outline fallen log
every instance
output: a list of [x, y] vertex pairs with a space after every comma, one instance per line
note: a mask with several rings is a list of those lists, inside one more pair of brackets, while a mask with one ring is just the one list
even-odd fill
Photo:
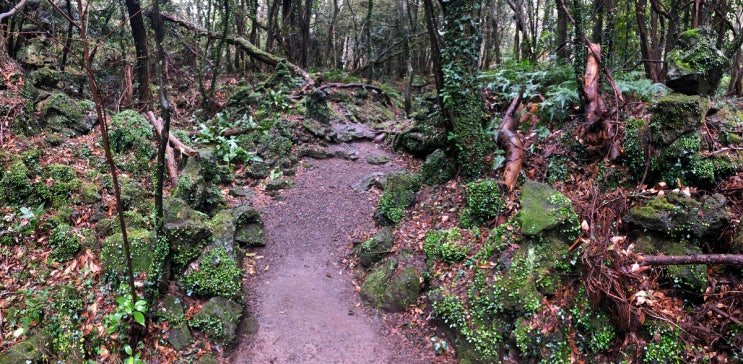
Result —
[[515, 120], [514, 115], [522, 99], [521, 92], [512, 102], [506, 111], [504, 115], [498, 131], [496, 143], [506, 150], [506, 165], [504, 173], [504, 182], [510, 192], [512, 191], [517, 181], [522, 165], [523, 142], [518, 134], [514, 132]]
[[[187, 146], [179, 140], [169, 133], [168, 137], [169, 141], [168, 145], [166, 145], [166, 165], [170, 179], [171, 184], [174, 189], [177, 185], [178, 179], [178, 168], [176, 162], [176, 158], [174, 150], [171, 144], [176, 145], [180, 154], [193, 157], [198, 157], [198, 152]], [[148, 119], [160, 137], [162, 133], [162, 123], [151, 110], [146, 113]]]
[[[286, 62], [289, 67], [298, 75], [302, 76], [308, 84], [313, 82], [310, 75], [300, 67], [289, 62], [284, 58], [276, 56], [257, 47], [248, 40], [241, 37], [228, 36], [224, 39], [227, 43], [235, 46], [246, 52], [248, 55], [257, 60], [272, 66], [275, 66], [281, 62]], [[215, 32], [211, 32], [200, 26], [187, 21], [171, 14], [161, 13], [162, 19], [174, 23], [191, 31], [200, 36], [216, 40], [222, 40], [222, 35]]]
[[743, 254], [699, 254], [695, 255], [669, 256], [642, 256], [639, 260], [639, 264], [643, 266], [679, 265], [705, 264], [706, 265], [722, 265], [743, 266]]
[[360, 88], [366, 90], [370, 90], [378, 93], [383, 96], [388, 104], [391, 105], [392, 101], [391, 96], [386, 93], [380, 88], [376, 86], [364, 83], [324, 83], [320, 86], [316, 88], [317, 91], [321, 91], [330, 88], [344, 89], [355, 88]]

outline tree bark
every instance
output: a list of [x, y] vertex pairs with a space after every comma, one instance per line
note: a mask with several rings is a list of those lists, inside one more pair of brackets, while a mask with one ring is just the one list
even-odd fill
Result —
[[506, 151], [506, 164], [504, 174], [504, 182], [510, 192], [512, 191], [517, 181], [522, 165], [523, 143], [520, 136], [513, 131], [515, 127], [515, 120], [514, 115], [522, 99], [521, 91], [516, 98], [511, 103], [504, 115], [499, 130], [496, 142]]
[[137, 91], [141, 102], [148, 105], [151, 100], [149, 62], [149, 56], [147, 42], [147, 34], [142, 14], [139, 0], [126, 0], [125, 3], [129, 17], [129, 21], [134, 41], [136, 58], [136, 66], [135, 70], [137, 75], [138, 85]]

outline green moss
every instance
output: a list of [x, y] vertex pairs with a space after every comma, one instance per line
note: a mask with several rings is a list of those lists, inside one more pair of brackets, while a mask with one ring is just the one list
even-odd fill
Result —
[[463, 244], [460, 229], [455, 227], [449, 230], [441, 230], [427, 231], [423, 247], [428, 261], [439, 260], [452, 264], [463, 260], [469, 252], [469, 247], [460, 245]]
[[484, 225], [490, 220], [496, 217], [501, 211], [505, 203], [501, 189], [497, 182], [491, 179], [480, 181], [467, 183], [466, 196], [466, 212], [472, 220], [478, 224]]
[[18, 160], [11, 165], [9, 169], [2, 174], [2, 179], [0, 179], [0, 198], [4, 203], [13, 204], [24, 204], [32, 194], [32, 187], [30, 182], [28, 169], [22, 161]]
[[709, 99], [698, 96], [689, 96], [677, 93], [673, 93], [658, 100], [652, 109], [652, 115], [649, 124], [649, 135], [653, 142], [662, 147], [669, 145], [682, 135], [695, 129], [701, 124], [709, 108]]
[[[80, 184], [80, 180], [76, 178], [77, 174], [74, 168], [65, 165], [57, 164], [52, 164], [47, 167], [44, 174], [46, 178], [52, 181], [52, 185], [48, 189], [48, 195], [51, 200], [52, 206], [59, 207], [68, 203], [72, 195], [78, 191]], [[47, 193], [43, 186], [37, 186], [40, 188], [36, 194], [46, 197]]]
[[182, 281], [183, 288], [187, 293], [202, 296], [218, 296], [228, 298], [237, 297], [240, 293], [242, 271], [235, 260], [229, 257], [225, 248], [218, 247], [210, 250], [199, 261], [199, 269], [184, 275]]
[[680, 333], [678, 328], [671, 328], [664, 324], [653, 324], [649, 325], [648, 330], [651, 337], [658, 336], [661, 338], [660, 342], [649, 342], [645, 347], [645, 354], [643, 360], [644, 363], [657, 363], [680, 364], [686, 362], [686, 349], [684, 345], [684, 341], [680, 339]]
[[452, 161], [442, 149], [436, 149], [435, 151], [426, 157], [426, 161], [420, 166], [420, 172], [423, 183], [430, 185], [442, 184], [454, 177], [456, 171], [453, 166]]
[[49, 237], [49, 245], [53, 250], [50, 255], [54, 260], [59, 262], [68, 260], [74, 257], [80, 249], [81, 245], [79, 237], [75, 233], [70, 227], [69, 225], [58, 225], [52, 232]]
[[133, 110], [126, 110], [113, 117], [109, 127], [109, 142], [113, 153], [115, 154], [116, 164], [126, 171], [130, 172], [138, 176], [146, 175], [144, 174], [150, 170], [149, 164], [154, 155], [156, 150], [152, 141], [153, 137], [152, 126], [137, 112]]
[[601, 353], [609, 350], [611, 343], [616, 336], [616, 330], [610, 323], [609, 319], [605, 313], [593, 309], [590, 304], [585, 293], [585, 289], [582, 285], [579, 289], [573, 305], [570, 309], [571, 317], [577, 331], [576, 339], [576, 343], [582, 352], [589, 354]]
[[401, 221], [405, 214], [405, 209], [410, 206], [415, 202], [415, 193], [420, 187], [420, 182], [418, 176], [409, 174], [394, 174], [389, 176], [382, 195], [378, 203], [378, 208], [375, 214], [375, 221], [380, 225], [389, 225], [396, 224]]
[[[121, 233], [117, 233], [105, 239], [102, 249], [101, 256], [103, 269], [105, 275], [114, 280], [121, 278], [127, 274], [127, 267], [122, 237]], [[153, 250], [154, 242], [149, 231], [141, 229], [128, 229], [128, 238], [132, 260], [132, 266], [135, 273], [147, 273], [153, 260]]]
[[231, 300], [221, 297], [214, 297], [207, 302], [202, 308], [189, 322], [189, 326], [199, 329], [206, 333], [210, 338], [215, 339], [225, 344], [229, 344], [236, 339], [238, 326], [242, 315], [242, 307], [237, 303]]

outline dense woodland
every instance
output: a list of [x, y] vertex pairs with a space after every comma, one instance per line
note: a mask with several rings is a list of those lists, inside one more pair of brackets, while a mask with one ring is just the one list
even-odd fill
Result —
[[[356, 272], [370, 310], [395, 313], [409, 336], [424, 336], [419, 347], [441, 362], [627, 363], [740, 362], [743, 358], [743, 233], [739, 227], [743, 204], [743, 53], [743, 2], [735, 0], [358, 0], [170, 0], [161, 2], [77, 0], [1, 0], [0, 5], [0, 313], [0, 362], [228, 362], [245, 304], [242, 276], [256, 274], [254, 257], [264, 243], [260, 212], [250, 204], [252, 194], [277, 198], [310, 159], [352, 157], [327, 152], [329, 145], [367, 138], [411, 157], [407, 173], [370, 183], [380, 201], [373, 217], [380, 230], [360, 232], [346, 263]], [[414, 284], [395, 280], [413, 276]]]

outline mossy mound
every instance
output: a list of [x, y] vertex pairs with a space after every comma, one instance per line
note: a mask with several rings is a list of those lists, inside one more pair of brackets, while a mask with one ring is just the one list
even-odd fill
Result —
[[407, 306], [416, 302], [419, 293], [421, 289], [420, 280], [420, 275], [414, 266], [406, 265], [398, 270], [399, 263], [397, 259], [391, 258], [376, 267], [365, 279], [361, 289], [361, 295], [375, 306], [388, 312], [399, 312], [404, 310]]
[[[37, 109], [41, 111], [38, 124], [41, 129], [50, 131], [61, 134], [68, 137], [73, 137], [88, 134], [92, 129], [95, 119], [87, 116], [87, 113], [92, 110], [92, 103], [88, 102], [79, 102], [60, 92], [55, 92], [37, 105]], [[39, 133], [42, 130], [32, 130]]]
[[678, 193], [671, 193], [665, 196], [656, 196], [647, 202], [631, 208], [625, 217], [625, 221], [639, 229], [656, 234], [660, 234], [674, 238], [691, 238], [698, 239], [701, 245], [708, 245], [710, 241], [715, 241], [721, 236], [722, 230], [730, 223], [730, 217], [725, 207], [726, 201], [724, 196], [717, 194], [709, 196], [704, 196], [697, 200], [691, 197]]
[[503, 196], [503, 192], [497, 182], [491, 179], [486, 180], [471, 182], [467, 184], [465, 198], [466, 204], [466, 208], [461, 219], [464, 226], [468, 226], [474, 224], [484, 225], [490, 220], [496, 217], [502, 210], [505, 204]]
[[174, 196], [184, 201], [194, 209], [212, 216], [224, 206], [225, 202], [220, 190], [214, 183], [207, 180], [206, 177], [209, 176], [208, 170], [201, 167], [200, 163], [192, 158], [187, 163], [179, 178], [176, 190], [175, 189]]
[[176, 198], [171, 198], [166, 200], [164, 204], [165, 216], [164, 220], [165, 226], [165, 233], [170, 245], [170, 252], [173, 263], [178, 267], [182, 267], [194, 260], [200, 255], [203, 249], [212, 240], [212, 232], [206, 222], [207, 216], [190, 208], [184, 201]]
[[423, 246], [427, 261], [429, 265], [434, 261], [439, 260], [448, 264], [452, 264], [464, 260], [469, 252], [469, 249], [462, 239], [462, 235], [460, 229], [455, 227], [449, 230], [433, 230], [426, 233]]
[[189, 294], [208, 297], [217, 296], [231, 299], [240, 296], [240, 292], [242, 271], [237, 261], [229, 256], [227, 251], [221, 247], [216, 247], [204, 253], [198, 261], [198, 268], [186, 272], [181, 279], [180, 283], [183, 289]]
[[[147, 273], [153, 261], [153, 255], [154, 239], [149, 231], [141, 229], [128, 229], [127, 235], [130, 246], [130, 252], [132, 259], [132, 267], [135, 273]], [[104, 274], [110, 278], [117, 279], [127, 275], [127, 266], [123, 243], [122, 233], [117, 233], [105, 239], [101, 253], [102, 266]]]
[[220, 297], [213, 297], [202, 308], [189, 322], [189, 326], [202, 331], [211, 338], [228, 345], [235, 341], [237, 335], [237, 331], [242, 315], [242, 306], [236, 302], [226, 298]]
[[652, 108], [652, 115], [648, 126], [649, 130], [649, 135], [653, 143], [661, 147], [668, 146], [685, 133], [695, 130], [703, 121], [706, 114], [709, 109], [709, 99], [699, 96], [689, 96], [677, 93], [673, 93], [662, 98], [656, 101]]
[[235, 228], [234, 239], [237, 244], [242, 247], [258, 247], [265, 246], [265, 242], [263, 226], [263, 222], [257, 209], [248, 205], [244, 205], [233, 209], [233, 215], [235, 219]]
[[423, 182], [428, 185], [433, 185], [442, 184], [453, 178], [456, 172], [454, 161], [452, 158], [448, 157], [442, 149], [437, 149], [427, 156], [425, 161], [421, 166], [419, 171]]
[[60, 262], [68, 260], [72, 258], [77, 254], [81, 247], [80, 238], [76, 235], [74, 230], [68, 225], [58, 225], [51, 233], [49, 237], [49, 245], [53, 250], [50, 256], [56, 261]]
[[449, 144], [446, 136], [447, 132], [440, 118], [436, 117], [432, 120], [426, 115], [420, 114], [415, 120], [411, 129], [401, 134], [395, 139], [394, 146], [395, 148], [413, 155], [419, 158], [424, 158], [438, 149], [446, 149]]
[[0, 180], [0, 200], [6, 204], [24, 204], [32, 194], [32, 185], [30, 179], [30, 172], [26, 165], [19, 159], [14, 162], [2, 173], [2, 177]]
[[418, 175], [395, 173], [389, 176], [386, 181], [383, 194], [380, 198], [377, 209], [374, 214], [374, 220], [379, 225], [393, 225], [401, 221], [405, 214], [405, 209], [415, 203], [415, 193], [420, 189], [420, 181]]
[[109, 129], [109, 141], [111, 149], [115, 157], [116, 164], [126, 171], [138, 176], [142, 176], [150, 170], [149, 163], [154, 158], [156, 150], [153, 141], [153, 128], [143, 116], [134, 110], [126, 110], [113, 116]]

